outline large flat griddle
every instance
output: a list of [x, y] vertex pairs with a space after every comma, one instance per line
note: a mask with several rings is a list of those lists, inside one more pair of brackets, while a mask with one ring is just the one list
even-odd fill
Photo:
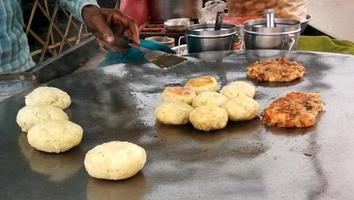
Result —
[[[71, 151], [58, 155], [39, 152], [30, 147], [15, 120], [17, 112], [24, 104], [24, 97], [29, 91], [17, 95], [0, 103], [0, 199], [29, 199], [44, 200], [81, 199], [100, 200], [127, 199], [131, 200], [150, 199], [264, 199], [354, 199], [354, 105], [354, 57], [334, 54], [323, 54], [304, 52], [293, 52], [289, 57], [303, 63], [307, 69], [305, 79], [289, 84], [257, 84], [256, 100], [260, 103], [262, 109], [274, 99], [291, 91], [304, 91], [319, 92], [326, 103], [326, 111], [321, 114], [317, 125], [313, 128], [297, 129], [265, 128], [258, 119], [240, 123], [229, 123], [226, 129], [208, 133], [197, 131], [190, 126], [167, 126], [156, 123], [152, 111], [160, 103], [160, 93], [165, 86], [182, 84], [192, 77], [209, 74], [216, 77], [221, 85], [237, 80], [247, 80], [244, 72], [248, 64], [261, 59], [274, 58], [287, 53], [279, 51], [249, 51], [240, 53], [234, 52], [212, 52], [192, 55], [205, 61], [192, 60], [188, 63], [165, 70], [146, 64], [140, 66], [130, 65], [117, 65], [95, 70], [78, 73], [54, 81], [49, 84], [67, 91], [74, 101], [67, 111], [73, 121], [81, 125], [85, 131], [82, 143]], [[146, 149], [148, 154], [148, 160], [144, 170], [131, 179], [114, 182], [94, 179], [88, 176], [83, 166], [84, 154], [94, 146], [112, 140], [126, 140], [140, 145]]]

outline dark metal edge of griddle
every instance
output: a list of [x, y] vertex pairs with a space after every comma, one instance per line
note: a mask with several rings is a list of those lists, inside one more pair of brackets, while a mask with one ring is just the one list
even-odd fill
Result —
[[50, 81], [54, 79], [59, 78], [72, 73], [82, 66], [82, 64], [86, 62], [91, 58], [96, 55], [99, 51], [98, 45], [95, 41], [95, 37], [90, 37], [90, 38], [71, 48], [65, 51], [61, 54], [50, 59], [40, 64], [33, 69], [33, 74], [36, 78], [39, 84], [44, 83]]

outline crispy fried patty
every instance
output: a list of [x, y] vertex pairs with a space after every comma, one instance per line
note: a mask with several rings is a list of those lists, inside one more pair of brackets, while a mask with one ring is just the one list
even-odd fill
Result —
[[264, 110], [262, 120], [265, 125], [270, 126], [274, 126], [290, 128], [299, 127], [309, 127], [315, 125], [317, 115], [322, 111], [323, 107], [323, 103], [320, 97], [319, 93], [310, 93], [294, 92], [290, 92], [286, 96], [273, 101], [271, 105]]
[[248, 67], [246, 72], [248, 77], [254, 80], [262, 82], [262, 81], [277, 82], [290, 82], [296, 79], [301, 78], [304, 76], [305, 70], [304, 66], [296, 61], [292, 61], [285, 57], [282, 57], [275, 60], [269, 60], [257, 62], [253, 64]]

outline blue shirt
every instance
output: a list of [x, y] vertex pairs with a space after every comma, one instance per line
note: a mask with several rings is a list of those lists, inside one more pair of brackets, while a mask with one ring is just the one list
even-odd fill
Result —
[[[20, 0], [0, 0], [0, 73], [13, 72], [19, 72], [28, 70], [36, 65], [35, 64], [30, 56], [30, 52], [28, 43], [26, 35], [23, 30], [24, 21], [21, 7]], [[58, 0], [59, 5], [66, 9], [76, 18], [82, 21], [82, 10], [84, 6], [89, 5], [94, 5], [98, 6], [96, 0]]]

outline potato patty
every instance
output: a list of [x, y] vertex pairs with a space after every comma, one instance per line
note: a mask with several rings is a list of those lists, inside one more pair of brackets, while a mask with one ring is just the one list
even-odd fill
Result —
[[292, 61], [285, 57], [282, 57], [275, 60], [269, 60], [257, 62], [253, 64], [248, 67], [246, 72], [248, 77], [256, 81], [281, 82], [290, 82], [303, 77], [305, 73], [305, 67], [301, 64], [295, 61]]
[[187, 83], [185, 85], [186, 88], [190, 88], [192, 89], [198, 94], [205, 91], [217, 91], [218, 87], [218, 84], [216, 78], [211, 76], [201, 76], [188, 80]]

